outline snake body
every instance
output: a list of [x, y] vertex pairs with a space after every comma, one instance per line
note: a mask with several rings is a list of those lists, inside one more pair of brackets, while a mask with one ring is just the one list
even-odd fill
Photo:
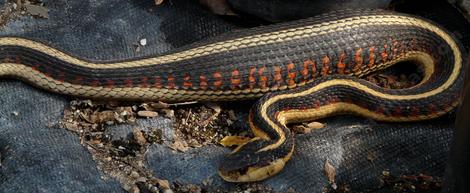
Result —
[[[239, 31], [187, 46], [164, 55], [130, 60], [98, 62], [81, 59], [37, 41], [16, 37], [0, 37], [0, 77], [11, 77], [21, 79], [43, 89], [63, 94], [92, 98], [171, 101], [224, 101], [260, 98], [250, 112], [249, 123], [256, 137], [238, 147], [222, 161], [218, 172], [224, 180], [237, 182], [262, 180], [279, 172], [290, 158], [294, 150], [294, 137], [285, 124], [315, 119], [338, 114], [351, 113], [382, 121], [416, 121], [430, 119], [443, 115], [458, 105], [460, 92], [463, 83], [464, 53], [459, 43], [445, 30], [429, 21], [408, 15], [378, 10], [351, 10], [334, 12], [309, 19]], [[410, 61], [419, 65], [423, 75], [422, 82], [411, 88], [392, 90], [379, 87], [358, 78], [403, 61]]]

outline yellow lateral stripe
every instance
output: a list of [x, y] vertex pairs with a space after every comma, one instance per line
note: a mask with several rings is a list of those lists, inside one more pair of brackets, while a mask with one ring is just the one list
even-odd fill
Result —
[[[50, 90], [65, 94], [78, 95], [85, 97], [89, 97], [132, 98], [140, 99], [147, 98], [152, 98], [160, 100], [172, 100], [176, 101], [189, 100], [226, 100], [247, 99], [260, 97], [265, 93], [271, 91], [284, 90], [288, 87], [274, 87], [263, 91], [258, 88], [252, 89], [216, 91], [208, 90], [190, 90], [159, 88], [152, 88], [154, 87], [145, 88], [136, 86], [129, 88], [111, 88], [100, 86], [91, 86], [67, 83], [68, 82], [61, 82], [45, 75], [28, 66], [14, 63], [0, 63], [2, 66], [0, 69], [0, 76], [8, 75], [21, 77], [33, 82], [38, 86]], [[396, 59], [379, 65], [373, 66], [372, 71], [381, 69], [389, 66], [395, 63], [410, 60], [429, 57], [425, 52], [411, 51], [396, 58]], [[366, 72], [362, 72], [354, 75], [359, 76]], [[310, 80], [303, 84], [311, 83], [314, 80]], [[297, 83], [294, 87], [300, 86]]]
[[7, 76], [20, 77], [34, 83], [33, 85], [40, 87], [44, 89], [60, 93], [83, 97], [104, 98], [120, 98], [124, 99], [149, 100], [180, 101], [216, 101], [250, 99], [261, 97], [264, 93], [260, 92], [234, 94], [233, 92], [203, 91], [204, 90], [193, 91], [172, 89], [148, 87], [128, 87], [120, 88], [118, 87], [112, 88], [101, 86], [88, 86], [76, 84], [72, 84], [67, 82], [61, 82], [38, 71], [28, 66], [12, 63], [0, 63], [0, 77]]
[[378, 121], [397, 122], [416, 121], [435, 118], [446, 113], [447, 112], [438, 112], [434, 115], [421, 115], [413, 117], [412, 116], [404, 117], [387, 116], [387, 115], [377, 113], [368, 109], [358, 106], [359, 105], [343, 102], [339, 102], [315, 108], [302, 110], [295, 109], [279, 112], [278, 116], [282, 124], [286, 124], [294, 122], [303, 121], [314, 120], [322, 118], [327, 117], [334, 114], [339, 112], [348, 113], [352, 113], [360, 116], [367, 117], [371, 118]]
[[[361, 16], [296, 28], [244, 37], [215, 43], [202, 46], [176, 53], [157, 57], [133, 61], [112, 63], [95, 63], [89, 62], [73, 57], [58, 50], [30, 40], [10, 37], [0, 38], [0, 45], [11, 45], [27, 47], [60, 59], [72, 64], [83, 67], [104, 69], [111, 68], [122, 68], [146, 66], [171, 62], [181, 61], [197, 57], [251, 47], [315, 36], [344, 30], [348, 30], [355, 27], [364, 27], [372, 23], [380, 25], [402, 25], [418, 27], [433, 32], [443, 39], [450, 47], [454, 56], [454, 61], [453, 70], [448, 80], [436, 89], [423, 93], [412, 95], [391, 95], [378, 92], [356, 83], [347, 82], [326, 82], [300, 93], [296, 93], [276, 96], [270, 99], [263, 104], [261, 112], [262, 116], [276, 132], [281, 133], [282, 129], [277, 126], [270, 120], [266, 114], [267, 107], [279, 100], [285, 98], [301, 96], [312, 92], [316, 89], [323, 87], [331, 86], [335, 84], [347, 84], [366, 91], [373, 95], [392, 100], [407, 100], [424, 98], [435, 95], [443, 91], [453, 84], [457, 78], [462, 68], [462, 58], [460, 48], [450, 35], [438, 27], [426, 21], [420, 19], [405, 16], [387, 15], [377, 15], [373, 16]], [[212, 91], [218, 96], [208, 96], [211, 92], [203, 91], [194, 91], [158, 89], [157, 92], [164, 93], [163, 96], [167, 98], [192, 99], [184, 95], [190, 92], [201, 94], [193, 98], [216, 99], [220, 99], [224, 97], [232, 99], [243, 98], [248, 98], [248, 96], [261, 96], [263, 92], [255, 93], [242, 93], [240, 90], [240, 96], [222, 96], [219, 94], [234, 94], [234, 91]], [[88, 87], [80, 85], [74, 85], [72, 90], [66, 90], [62, 93], [79, 95], [82, 89], [89, 89], [84, 93], [95, 97], [108, 95], [101, 93], [106, 91], [106, 88], [100, 87]], [[63, 85], [54, 83], [55, 80], [37, 72], [35, 76], [42, 76], [42, 82], [38, 86], [61, 92]], [[119, 88], [124, 89], [136, 90], [139, 94], [131, 94], [133, 98], [142, 95], [148, 95], [149, 91], [144, 88]], [[278, 147], [285, 140], [285, 136], [281, 135], [280, 139], [275, 143], [262, 149], [265, 150]], [[30, 71], [24, 71], [20, 72], [12, 71], [9, 75], [17, 73], [22, 77], [34, 79], [23, 74], [24, 73], [33, 73]], [[116, 94], [120, 96], [126, 97], [126, 93], [116, 90]], [[153, 95], [149, 97], [159, 97], [159, 95]], [[42, 84], [46, 82], [51, 84]]]
[[[261, 115], [274, 130], [279, 133], [283, 133], [282, 129], [273, 122], [267, 115], [267, 108], [278, 100], [288, 98], [303, 96], [307, 95], [315, 91], [325, 87], [330, 86], [337, 84], [346, 84], [368, 92], [372, 95], [392, 100], [407, 100], [424, 98], [435, 95], [443, 91], [453, 84], [457, 78], [461, 70], [462, 66], [462, 60], [461, 51], [459, 47], [452, 37], [444, 31], [438, 27], [426, 21], [414, 18], [410, 18], [408, 19], [415, 21], [410, 25], [417, 26], [435, 33], [440, 37], [448, 44], [452, 51], [454, 58], [453, 70], [447, 81], [437, 88], [433, 90], [424, 93], [413, 95], [392, 95], [381, 93], [354, 82], [350, 81], [343, 81], [345, 82], [337, 81], [330, 81], [319, 84], [319, 85], [302, 92], [298, 93], [294, 93], [274, 96], [266, 101], [261, 108]], [[285, 136], [281, 135], [277, 142], [271, 145], [264, 147], [259, 151], [264, 151], [276, 148], [282, 144], [285, 140]]]
[[369, 25], [372, 23], [376, 23], [380, 25], [404, 25], [417, 26], [421, 27], [430, 25], [428, 22], [414, 18], [404, 16], [388, 15], [376, 15], [372, 16], [363, 16], [353, 17], [341, 20], [321, 23], [313, 25], [290, 29], [244, 37], [210, 44], [171, 54], [151, 58], [132, 61], [112, 63], [97, 63], [89, 62], [76, 58], [58, 50], [45, 45], [41, 43], [25, 39], [13, 37], [8, 37], [0, 38], [0, 45], [11, 45], [27, 47], [60, 59], [69, 63], [80, 66], [91, 68], [109, 69], [110, 68], [123, 68], [145, 66], [175, 62], [202, 56], [230, 51], [248, 47], [252, 47], [298, 39], [303, 38], [316, 36], [329, 33], [333, 30], [338, 31], [348, 30], [354, 27], [359, 27]]

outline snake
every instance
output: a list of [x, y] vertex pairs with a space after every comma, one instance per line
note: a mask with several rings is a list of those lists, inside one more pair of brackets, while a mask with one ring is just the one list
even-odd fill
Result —
[[[264, 180], [280, 172], [292, 157], [295, 148], [294, 133], [289, 130], [288, 124], [315, 120], [326, 117], [347, 114], [361, 116], [379, 121], [395, 122], [419, 121], [437, 118], [452, 111], [459, 105], [466, 59], [464, 48], [454, 36], [438, 25], [424, 18], [397, 12], [382, 10], [359, 9], [335, 11], [310, 18], [234, 31], [184, 46], [163, 54], [147, 57], [122, 60], [94, 61], [81, 58], [37, 40], [12, 36], [0, 37], [0, 77], [19, 79], [39, 88], [60, 94], [86, 98], [145, 101], [232, 101], [256, 99], [248, 115], [248, 123], [255, 137], [240, 144], [219, 163], [218, 174], [225, 180], [231, 182], [247, 182]], [[410, 88], [388, 89], [360, 78], [404, 61], [416, 66], [423, 79]]]

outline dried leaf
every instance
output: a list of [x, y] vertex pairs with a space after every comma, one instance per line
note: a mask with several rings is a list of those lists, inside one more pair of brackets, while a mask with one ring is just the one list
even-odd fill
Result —
[[139, 128], [133, 128], [133, 134], [134, 138], [139, 145], [144, 146], [147, 142], [147, 141], [142, 132]]
[[434, 178], [431, 176], [423, 174], [420, 174], [419, 177], [423, 179], [421, 180], [428, 181], [434, 181]]
[[161, 109], [164, 108], [168, 108], [169, 106], [167, 103], [161, 102], [160, 101], [156, 103], [150, 103], [150, 104], [153, 108], [157, 108]]
[[170, 105], [166, 104], [168, 103], [158, 102], [153, 102], [149, 103], [144, 103], [140, 106], [142, 107], [146, 110], [154, 111], [157, 110], [169, 108]]
[[45, 7], [37, 5], [30, 4], [26, 4], [25, 6], [24, 4], [25, 11], [34, 16], [37, 16], [43, 18], [47, 18], [49, 17], [48, 13], [48, 9]]
[[174, 114], [174, 110], [170, 109], [164, 109], [162, 110], [165, 114], [165, 117], [170, 118], [174, 118], [175, 117]]
[[158, 113], [153, 111], [138, 111], [137, 114], [138, 116], [145, 117], [157, 117], [158, 115]]
[[309, 122], [311, 123], [301, 125], [297, 125], [293, 126], [293, 130], [298, 133], [303, 134], [309, 133], [313, 130], [319, 129], [324, 127], [325, 125], [319, 122]]
[[294, 125], [292, 129], [297, 133], [303, 134], [308, 133], [312, 130], [302, 125]]
[[184, 152], [188, 150], [189, 148], [188, 144], [184, 141], [178, 138], [175, 138], [174, 144], [170, 145], [170, 149], [171, 148], [178, 151]]
[[135, 113], [133, 111], [132, 107], [117, 107], [115, 111], [118, 113], [115, 113], [115, 120], [119, 122], [120, 123], [127, 122], [125, 121], [133, 122], [135, 118]]
[[155, 1], [155, 5], [159, 5], [163, 3], [164, 0], [155, 0], [154, 3]]
[[93, 120], [98, 120], [97, 116], [96, 118], [90, 117], [92, 116], [87, 113], [81, 112], [77, 112], [79, 117], [89, 123], [93, 123]]
[[79, 128], [78, 123], [74, 122], [70, 123], [71, 122], [66, 122], [62, 124], [64, 125], [63, 126], [67, 129], [73, 131], [77, 131], [75, 132], [79, 131]]
[[219, 114], [221, 112], [221, 108], [219, 104], [215, 103], [207, 103], [204, 105], [214, 110], [216, 114]]
[[222, 110], [219, 104], [215, 103], [207, 103], [204, 105], [214, 110], [216, 112], [208, 118], [199, 122], [199, 125], [204, 126], [206, 126], [208, 124], [217, 117], [218, 117], [218, 116]]
[[94, 114], [90, 116], [91, 121], [93, 121], [90, 123], [105, 123], [110, 121], [114, 121], [115, 119], [115, 112], [113, 111], [103, 111]]
[[170, 185], [168, 180], [166, 180], [156, 179], [157, 182], [159, 186], [163, 189], [170, 189]]
[[97, 145], [102, 144], [102, 141], [99, 139], [91, 139], [90, 143], [94, 145]]
[[213, 13], [219, 15], [237, 15], [230, 7], [227, 2], [226, 0], [199, 0], [199, 2], [205, 6]]
[[336, 189], [337, 187], [335, 183], [336, 170], [332, 164], [331, 166], [331, 163], [327, 160], [326, 159], [324, 166], [325, 175], [327, 176], [328, 180], [331, 184], [333, 189]]
[[307, 124], [307, 127], [313, 130], [314, 129], [319, 129], [324, 127], [325, 125], [323, 123], [317, 122], [311, 122]]
[[230, 110], [228, 111], [229, 119], [233, 121], [237, 120], [237, 117], [234, 111], [232, 110]]

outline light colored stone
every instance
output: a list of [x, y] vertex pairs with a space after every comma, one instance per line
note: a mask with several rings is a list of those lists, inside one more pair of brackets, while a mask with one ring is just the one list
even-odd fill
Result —
[[144, 38], [140, 40], [139, 43], [141, 46], [145, 46], [147, 43], [147, 39]]

